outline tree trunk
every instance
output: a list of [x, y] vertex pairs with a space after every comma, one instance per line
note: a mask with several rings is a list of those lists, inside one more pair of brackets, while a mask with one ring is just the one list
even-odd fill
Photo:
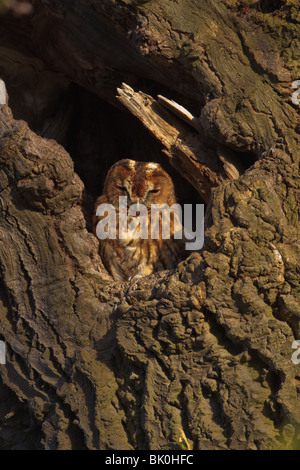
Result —
[[[253, 4], [238, 1], [152, 0], [73, 0], [51, 1], [33, 0], [31, 14], [18, 16], [11, 10], [0, 16], [0, 75], [8, 87], [9, 107], [3, 85], [0, 89], [0, 339], [6, 343], [6, 364], [0, 365], [0, 448], [5, 449], [179, 449], [182, 429], [192, 449], [295, 449], [300, 447], [299, 372], [295, 348], [300, 335], [299, 312], [299, 122], [297, 113], [299, 105], [292, 102], [292, 82], [297, 80], [297, 1], [292, 4], [262, 0]], [[206, 203], [205, 242], [202, 252], [193, 253], [176, 268], [126, 283], [115, 282], [104, 269], [98, 253], [99, 242], [91, 232], [91, 214], [94, 199], [101, 193], [103, 182], [110, 164], [127, 156], [136, 160], [159, 161], [172, 174], [181, 202]]]

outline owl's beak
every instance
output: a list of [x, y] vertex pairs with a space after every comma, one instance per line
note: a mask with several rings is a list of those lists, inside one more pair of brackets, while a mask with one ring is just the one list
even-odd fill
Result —
[[138, 198], [134, 200], [131, 200], [131, 204], [134, 205], [136, 205], [136, 210], [137, 212], [140, 211], [141, 207], [139, 206], [141, 206], [141, 202], [139, 198]]

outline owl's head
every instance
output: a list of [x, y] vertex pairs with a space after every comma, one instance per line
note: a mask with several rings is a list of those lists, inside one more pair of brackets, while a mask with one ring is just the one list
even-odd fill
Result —
[[127, 196], [128, 207], [133, 204], [140, 203], [150, 208], [152, 204], [166, 204], [171, 205], [176, 203], [174, 188], [171, 177], [166, 173], [160, 165], [156, 163], [138, 162], [128, 159], [117, 161], [110, 169], [105, 180], [104, 193], [107, 197], [109, 203], [118, 206], [119, 202], [119, 196]]

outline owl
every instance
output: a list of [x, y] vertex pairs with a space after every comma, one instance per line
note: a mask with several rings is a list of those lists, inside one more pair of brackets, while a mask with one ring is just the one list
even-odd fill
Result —
[[[126, 281], [148, 275], [161, 270], [174, 268], [184, 258], [185, 248], [183, 239], [175, 235], [182, 228], [180, 218], [174, 213], [169, 210], [169, 218], [163, 216], [162, 212], [157, 211], [157, 207], [178, 207], [176, 200], [172, 179], [158, 163], [137, 162], [130, 159], [125, 159], [115, 163], [110, 169], [106, 177], [103, 193], [96, 201], [93, 219], [93, 232], [97, 236], [97, 225], [107, 217], [108, 212], [99, 215], [99, 207], [114, 207], [115, 219], [115, 236], [100, 239], [100, 255], [105, 266], [114, 279], [120, 281]], [[123, 228], [121, 233], [121, 219], [123, 224]], [[163, 235], [166, 228], [167, 237]], [[120, 207], [120, 200], [124, 201]], [[126, 230], [124, 231], [124, 221]]]

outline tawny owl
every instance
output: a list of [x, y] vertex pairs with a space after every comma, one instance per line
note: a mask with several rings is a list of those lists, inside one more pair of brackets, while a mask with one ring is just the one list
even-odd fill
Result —
[[[176, 206], [176, 201], [172, 179], [158, 163], [137, 162], [126, 158], [116, 163], [110, 168], [105, 181], [103, 193], [96, 201], [93, 222], [94, 234], [98, 234], [99, 222], [103, 222], [108, 212], [97, 214], [97, 209], [105, 204], [111, 204], [115, 210], [116, 218], [116, 236], [100, 240], [100, 254], [105, 266], [115, 280], [126, 281], [131, 279], [148, 275], [154, 272], [175, 267], [180, 260], [184, 259], [184, 241], [174, 233], [181, 228], [179, 218], [169, 211], [169, 219], [163, 217], [161, 212], [155, 217], [154, 205]], [[124, 226], [124, 213], [127, 231], [121, 235], [121, 217]], [[164, 224], [168, 224], [169, 236], [163, 236]], [[120, 197], [127, 202], [126, 206], [120, 206]]]

